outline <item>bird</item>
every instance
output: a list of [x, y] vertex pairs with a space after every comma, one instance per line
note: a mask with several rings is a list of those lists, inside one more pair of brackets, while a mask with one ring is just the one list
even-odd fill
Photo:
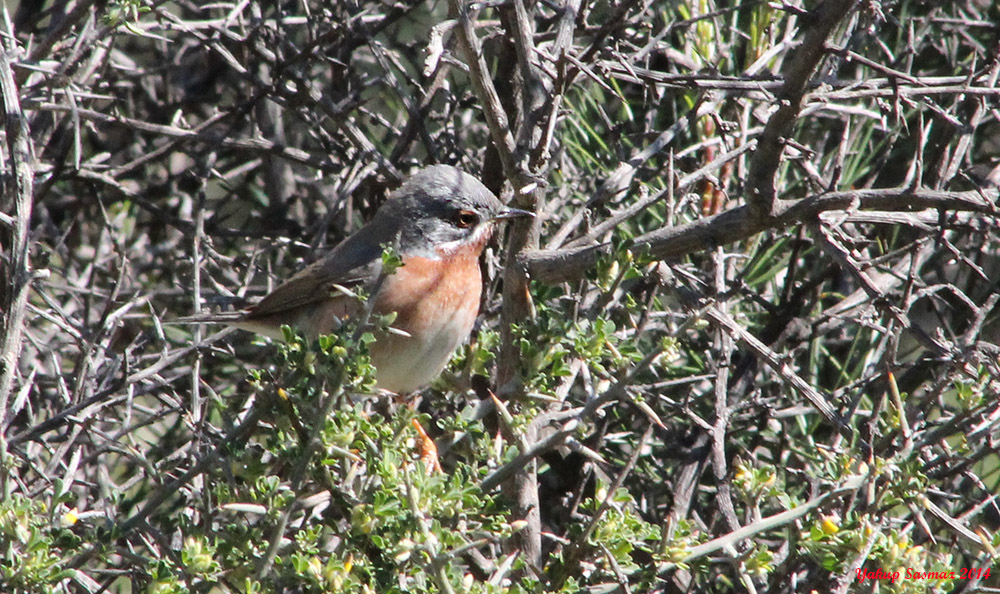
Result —
[[[381, 206], [370, 221], [320, 259], [289, 278], [253, 306], [229, 319], [230, 326], [280, 339], [282, 325], [289, 325], [311, 339], [338, 331], [346, 319], [363, 315], [367, 306], [352, 293], [358, 288], [368, 294], [372, 314], [396, 314], [389, 331], [377, 331], [369, 350], [377, 388], [401, 394], [414, 392], [431, 383], [442, 371], [457, 348], [468, 338], [478, 315], [483, 287], [479, 259], [497, 224], [509, 219], [535, 216], [531, 212], [506, 206], [476, 178], [450, 165], [432, 165], [416, 171]], [[385, 246], [393, 246], [403, 264], [388, 274], [382, 274]]]

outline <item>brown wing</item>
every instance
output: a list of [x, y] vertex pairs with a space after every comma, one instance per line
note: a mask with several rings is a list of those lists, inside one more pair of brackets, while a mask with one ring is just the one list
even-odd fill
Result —
[[376, 224], [377, 218], [340, 244], [323, 259], [314, 263], [293, 276], [248, 310], [234, 326], [272, 336], [280, 335], [280, 326], [284, 324], [297, 327], [310, 336], [335, 330], [342, 318], [356, 313], [360, 306], [354, 298], [343, 294], [336, 286], [348, 288], [369, 288], [380, 272], [383, 244], [392, 241], [394, 234], [392, 225]]

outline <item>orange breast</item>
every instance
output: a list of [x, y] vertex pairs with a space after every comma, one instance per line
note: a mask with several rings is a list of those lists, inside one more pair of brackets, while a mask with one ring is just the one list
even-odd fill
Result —
[[478, 312], [482, 287], [478, 258], [480, 251], [479, 246], [472, 245], [463, 247], [438, 259], [415, 257], [405, 258], [403, 266], [385, 280], [375, 304], [375, 312], [382, 314], [396, 312], [397, 316], [392, 326], [410, 335], [380, 334], [372, 346], [372, 359], [377, 369], [378, 387], [397, 392], [409, 392], [420, 388], [436, 378], [447, 363], [455, 350], [469, 336]]

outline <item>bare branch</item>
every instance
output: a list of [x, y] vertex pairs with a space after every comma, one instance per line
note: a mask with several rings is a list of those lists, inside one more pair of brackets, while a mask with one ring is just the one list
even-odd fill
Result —
[[[782, 206], [783, 210], [771, 220], [761, 221], [752, 216], [748, 207], [738, 207], [713, 216], [675, 227], [664, 228], [641, 236], [628, 243], [632, 250], [644, 253], [651, 259], [669, 259], [704, 250], [708, 247], [740, 241], [767, 230], [781, 229], [796, 224], [812, 222], [822, 212], [850, 209], [892, 210], [936, 209], [992, 213], [998, 190], [954, 192], [894, 188], [881, 190], [861, 190], [818, 194]], [[525, 254], [524, 261], [532, 280], [548, 284], [577, 280], [584, 277], [596, 264], [599, 258], [611, 252], [611, 244], [605, 243], [599, 245], [568, 249], [541, 250]]]
[[498, 151], [505, 174], [509, 180], [520, 180], [519, 169], [515, 161], [516, 144], [506, 115], [484, 59], [481, 45], [475, 31], [469, 11], [469, 4], [463, 0], [449, 0], [450, 12], [458, 18], [458, 31], [472, 83], [480, 100], [482, 109], [494, 144]]
[[777, 96], [778, 108], [771, 116], [758, 141], [758, 147], [751, 162], [747, 184], [749, 189], [747, 200], [754, 218], [777, 216], [776, 196], [773, 179], [777, 174], [784, 148], [784, 142], [789, 136], [801, 108], [801, 103], [809, 80], [824, 53], [827, 38], [856, 4], [858, 0], [826, 0], [808, 16], [807, 30], [801, 45], [786, 58], [783, 74], [783, 82]]
[[[6, 6], [3, 10], [4, 37], [0, 54], [0, 102], [4, 111], [4, 129], [6, 133], [7, 157], [0, 168], [0, 175], [4, 197], [0, 203], [3, 210], [13, 215], [13, 227], [0, 230], [9, 249], [6, 265], [2, 266], [7, 286], [0, 291], [0, 313], [2, 320], [0, 335], [0, 460], [6, 459], [7, 449], [4, 438], [8, 423], [8, 405], [21, 351], [24, 315], [31, 283], [29, 256], [29, 232], [34, 192], [34, 154], [28, 122], [21, 110], [19, 94], [11, 66], [11, 54], [17, 47]], [[0, 472], [0, 493], [7, 493], [6, 472]]]

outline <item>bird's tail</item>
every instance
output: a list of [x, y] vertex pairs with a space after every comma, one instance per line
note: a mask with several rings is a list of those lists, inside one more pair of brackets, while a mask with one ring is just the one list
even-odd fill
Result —
[[230, 312], [222, 312], [201, 314], [177, 318], [170, 320], [163, 320], [162, 323], [168, 325], [214, 324], [224, 324], [231, 325], [236, 323], [243, 319], [245, 313], [238, 311], [232, 311]]

